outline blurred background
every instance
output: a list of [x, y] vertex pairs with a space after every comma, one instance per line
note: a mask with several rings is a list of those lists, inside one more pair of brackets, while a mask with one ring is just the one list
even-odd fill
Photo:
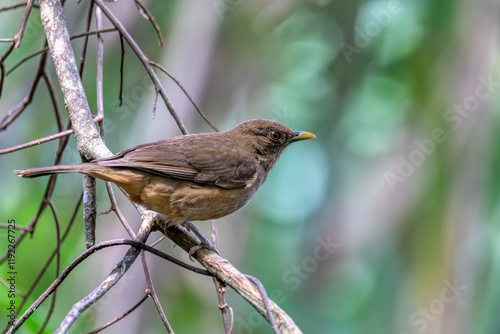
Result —
[[[247, 119], [264, 118], [281, 121], [291, 128], [316, 133], [317, 139], [296, 144], [288, 149], [251, 203], [236, 213], [218, 221], [220, 253], [243, 272], [260, 278], [270, 296], [292, 317], [304, 333], [499, 333], [500, 279], [500, 143], [499, 1], [418, 0], [356, 1], [315, 0], [297, 1], [186, 0], [182, 1], [144, 1], [159, 24], [167, 45], [161, 49], [152, 27], [130, 0], [108, 4], [150, 59], [162, 65], [180, 81], [214, 124], [224, 131]], [[181, 134], [161, 100], [153, 117], [154, 90], [142, 66], [127, 46], [125, 55], [123, 105], [118, 106], [120, 45], [117, 33], [104, 34], [105, 135], [107, 145], [113, 153], [139, 144]], [[213, 282], [147, 254], [153, 280], [166, 314], [176, 333], [224, 333]], [[48, 178], [28, 180], [15, 177], [11, 170], [53, 164], [58, 144], [54, 141], [0, 157], [1, 179], [0, 223], [14, 218], [19, 226], [26, 226], [37, 212]], [[45, 332], [52, 333], [74, 303], [97, 286], [124, 255], [126, 247], [103, 250], [82, 264], [60, 287], [54, 313]], [[74, 333], [92, 330], [132, 307], [144, 294], [145, 284], [140, 260], [110, 293], [84, 314], [73, 327]], [[5, 131], [0, 132], [0, 150], [57, 133], [52, 107], [45, 85], [40, 85], [29, 108]], [[50, 210], [45, 210], [32, 238], [27, 238], [17, 247], [18, 290], [25, 293], [55, 246], [55, 224]], [[0, 118], [26, 95], [38, 62], [31, 59], [6, 78], [0, 102]], [[151, 300], [104, 333], [157, 333], [165, 331]], [[225, 295], [234, 312], [234, 333], [273, 333], [269, 325], [239, 296], [231, 290]], [[81, 189], [80, 175], [60, 175], [53, 198], [62, 227], [67, 226]], [[191, 133], [213, 131], [199, 116], [181, 90], [164, 75], [159, 73], [177, 111]], [[38, 9], [33, 9], [22, 44], [5, 63], [7, 71], [26, 56], [44, 47]], [[75, 225], [62, 247], [62, 268], [85, 249], [81, 207]], [[95, 35], [91, 39], [83, 79], [92, 111], [96, 111]], [[66, 1], [65, 10], [71, 35], [83, 32], [89, 2]], [[98, 216], [97, 241], [128, 237], [114, 214]], [[0, 37], [13, 37], [18, 30], [23, 8], [0, 14]], [[51, 306], [47, 300], [24, 326], [22, 333], [36, 332]], [[57, 276], [54, 262], [44, 274], [27, 304], [31, 304]], [[120, 205], [136, 231], [140, 223], [139, 215], [115, 187]], [[80, 159], [72, 137], [62, 163], [78, 163]], [[98, 211], [106, 212], [110, 205], [103, 183], [99, 181]], [[186, 261], [188, 256], [165, 240], [157, 247]], [[0, 286], [1, 310], [7, 306], [7, 288]], [[72, 40], [76, 56], [80, 54], [83, 40]], [[209, 222], [195, 222], [204, 233], [209, 234]], [[0, 245], [5, 245], [6, 229], [0, 229]], [[2, 278], [7, 270], [5, 262], [0, 267]], [[7, 317], [1, 316], [0, 327], [4, 328]], [[154, 232], [149, 242], [162, 236]], [[2, 55], [8, 43], [0, 43]]]

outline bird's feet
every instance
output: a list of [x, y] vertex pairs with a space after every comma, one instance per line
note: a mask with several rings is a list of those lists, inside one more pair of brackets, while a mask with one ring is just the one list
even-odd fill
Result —
[[189, 257], [190, 260], [194, 262], [194, 260], [192, 256], [194, 255], [194, 253], [201, 249], [207, 249], [212, 251], [220, 255], [220, 254], [216, 247], [211, 243], [206, 243], [202, 241], [198, 244], [199, 245], [194, 246], [190, 249], [188, 253]]
[[184, 223], [190, 231], [192, 231], [198, 238], [200, 242], [195, 246], [194, 246], [189, 250], [188, 254], [191, 261], [194, 261], [193, 256], [198, 250], [203, 249], [207, 249], [212, 251], [218, 254], [219, 255], [221, 255], [217, 249], [190, 221], [185, 221]]

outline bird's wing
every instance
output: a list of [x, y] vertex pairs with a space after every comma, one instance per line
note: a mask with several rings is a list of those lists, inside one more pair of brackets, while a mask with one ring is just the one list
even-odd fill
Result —
[[255, 160], [251, 158], [250, 154], [236, 143], [230, 140], [225, 140], [221, 139], [214, 145], [212, 141], [206, 141], [197, 145], [190, 145], [184, 142], [184, 153], [189, 164], [201, 172], [195, 177], [194, 181], [204, 184], [213, 184], [222, 188], [231, 189], [243, 187], [254, 179], [255, 174], [257, 170]]
[[256, 171], [255, 163], [232, 147], [225, 147], [217, 141], [203, 139], [214, 139], [210, 137], [205, 138], [201, 135], [194, 136], [183, 136], [138, 146], [124, 151], [110, 157], [97, 160], [95, 162], [102, 165], [116, 167], [132, 168], [154, 174], [182, 180], [191, 181], [196, 184], [203, 185], [217, 186], [222, 188], [231, 189], [243, 187], [253, 178]]

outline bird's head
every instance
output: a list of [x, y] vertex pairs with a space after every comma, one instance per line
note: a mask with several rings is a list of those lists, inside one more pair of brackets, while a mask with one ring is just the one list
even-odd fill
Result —
[[256, 119], [246, 121], [239, 124], [233, 129], [237, 134], [243, 136], [242, 140], [248, 145], [256, 151], [259, 162], [268, 171], [272, 168], [286, 147], [292, 143], [297, 141], [315, 138], [314, 134], [302, 131], [292, 131], [291, 129], [279, 122], [271, 120]]

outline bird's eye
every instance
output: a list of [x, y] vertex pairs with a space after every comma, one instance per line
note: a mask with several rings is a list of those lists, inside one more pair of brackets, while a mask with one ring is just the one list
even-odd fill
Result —
[[274, 132], [271, 132], [269, 136], [271, 140], [276, 141], [277, 141], [281, 140], [282, 136], [282, 134], [278, 132], [272, 131]]

